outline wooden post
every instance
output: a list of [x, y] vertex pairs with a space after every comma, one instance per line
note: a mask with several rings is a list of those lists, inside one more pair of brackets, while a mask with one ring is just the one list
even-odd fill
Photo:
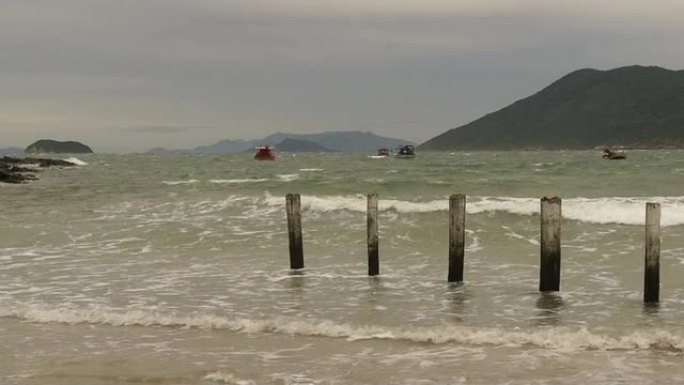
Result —
[[377, 218], [378, 214], [378, 196], [374, 192], [367, 195], [367, 230], [368, 252], [368, 272], [369, 276], [374, 276], [379, 274], [379, 249], [378, 226]]
[[645, 260], [644, 283], [644, 292], [643, 301], [646, 303], [657, 303], [659, 300], [659, 293], [660, 279], [659, 274], [660, 268], [659, 264], [660, 254], [660, 204], [656, 203], [646, 203], [646, 209], [645, 232]]
[[464, 266], [465, 229], [465, 214], [466, 198], [464, 194], [450, 195], [449, 206], [449, 253], [448, 276], [448, 282], [463, 282]]
[[304, 262], [302, 240], [302, 236], [301, 215], [300, 211], [301, 207], [299, 194], [290, 194], [292, 193], [286, 195], [286, 207], [288, 227], [289, 242], [290, 262], [291, 269], [299, 269], [304, 268]]
[[559, 291], [560, 287], [561, 244], [560, 240], [561, 232], [561, 198], [555, 197], [545, 197], [541, 199], [541, 232], [540, 253], [541, 257], [540, 266], [540, 282], [539, 289], [541, 292], [552, 291]]

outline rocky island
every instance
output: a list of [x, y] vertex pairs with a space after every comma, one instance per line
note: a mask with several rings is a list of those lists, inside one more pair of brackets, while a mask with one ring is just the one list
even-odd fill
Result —
[[52, 153], [68, 153], [72, 154], [89, 153], [93, 153], [93, 150], [88, 146], [76, 141], [59, 141], [47, 139], [42, 139], [33, 143], [26, 148], [24, 152], [32, 154], [41, 153], [45, 154]]

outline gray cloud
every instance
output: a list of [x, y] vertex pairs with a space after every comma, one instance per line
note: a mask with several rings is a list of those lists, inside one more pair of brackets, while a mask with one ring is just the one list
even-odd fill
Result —
[[530, 94], [573, 69], [591, 67], [604, 69], [629, 64], [659, 65], [677, 69], [684, 63], [684, 52], [678, 49], [684, 28], [678, 17], [684, 12], [684, 2], [663, 0], [656, 3], [633, 0], [577, 1], [566, 4], [537, 0], [499, 0], [494, 2], [441, 0], [377, 2], [351, 0], [343, 2], [296, 0], [200, 0], [191, 2], [178, 0], [61, 0], [4, 0], [0, 6], [0, 131], [8, 144], [26, 144], [38, 137], [63, 137], [139, 151], [159, 145], [177, 148], [187, 148], [227, 138], [238, 139], [252, 138], [277, 131], [308, 132], [358, 129], [420, 141], [476, 118]]
[[124, 132], [141, 133], [161, 134], [178, 133], [191, 131], [196, 132], [199, 130], [204, 130], [208, 127], [188, 126], [164, 126], [160, 125], [154, 126], [132, 127], [119, 129]]

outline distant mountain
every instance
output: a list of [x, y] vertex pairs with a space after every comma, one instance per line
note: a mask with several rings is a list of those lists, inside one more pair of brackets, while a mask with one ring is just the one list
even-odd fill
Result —
[[73, 141], [58, 141], [46, 139], [41, 139], [28, 146], [24, 151], [26, 153], [87, 153], [93, 153], [91, 148], [79, 142]]
[[379, 136], [369, 132], [353, 131], [338, 131], [336, 132], [327, 132], [315, 134], [296, 134], [276, 133], [264, 139], [267, 140], [277, 142], [288, 138], [306, 140], [317, 143], [324, 147], [334, 151], [345, 152], [375, 152], [378, 147], [387, 147], [392, 148], [404, 144], [413, 144], [409, 141], [398, 139]]
[[324, 147], [317, 143], [305, 140], [287, 138], [275, 146], [275, 150], [279, 152], [333, 152], [333, 151]]
[[25, 151], [21, 148], [17, 147], [10, 147], [6, 148], [0, 148], [0, 154], [20, 154], [24, 152]]
[[419, 150], [494, 149], [587, 149], [602, 146], [621, 145], [630, 148], [684, 148], [684, 71], [673, 71], [657, 67], [629, 66], [606, 71], [583, 69], [568, 74], [537, 93], [463, 126], [452, 129], [419, 145]]
[[256, 145], [269, 145], [274, 146], [278, 145], [287, 139], [291, 139], [302, 140], [315, 143], [329, 150], [343, 152], [375, 152], [378, 147], [386, 147], [390, 148], [405, 144], [413, 144], [409, 141], [379, 136], [369, 132], [351, 131], [339, 131], [337, 132], [329, 132], [314, 134], [298, 134], [276, 133], [261, 139], [249, 140], [223, 140], [212, 145], [195, 147], [191, 152], [198, 153], [208, 153], [241, 152], [253, 149]]
[[189, 151], [193, 153], [217, 153], [242, 152], [252, 150], [256, 146], [262, 144], [274, 145], [276, 143], [267, 143], [257, 140], [223, 140], [214, 144], [210, 145], [199, 146]]

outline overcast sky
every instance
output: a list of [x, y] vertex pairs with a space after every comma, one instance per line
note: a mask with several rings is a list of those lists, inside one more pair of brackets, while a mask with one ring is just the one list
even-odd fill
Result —
[[51, 0], [0, 0], [0, 147], [25, 146], [40, 138], [81, 141], [99, 152], [143, 151], [153, 147], [189, 148], [222, 140], [259, 138], [275, 132], [307, 133], [358, 130], [421, 142], [530, 95], [565, 74], [579, 68], [609, 69], [630, 64], [656, 65], [671, 69], [684, 69], [684, 0], [488, 0]]

